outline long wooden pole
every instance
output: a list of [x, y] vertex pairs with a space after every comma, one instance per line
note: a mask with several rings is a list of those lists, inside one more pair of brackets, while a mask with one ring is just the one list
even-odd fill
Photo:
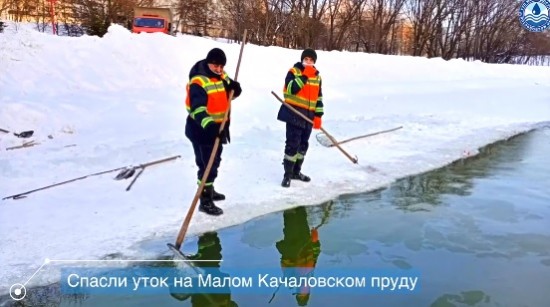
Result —
[[[394, 128], [386, 130], [376, 132], [363, 135], [354, 137], [341, 141], [338, 142], [339, 145], [352, 141], [363, 138], [375, 136], [380, 134], [392, 132], [400, 129], [404, 127], [403, 126], [399, 126]], [[334, 145], [335, 144], [330, 144], [329, 147], [333, 147]]]
[[[116, 168], [87, 175], [72, 179], [57, 183], [39, 188], [35, 189], [25, 192], [5, 197], [2, 200], [10, 199], [11, 198], [15, 200], [22, 198], [29, 194], [39, 191], [62, 185], [72, 182], [88, 178], [89, 177], [101, 175], [116, 171], [125, 169], [127, 167], [119, 167]], [[180, 157], [179, 155], [147, 163], [141, 165], [143, 166], [149, 166], [173, 160]]]
[[[215, 140], [212, 152], [209, 159], [207, 166], [193, 200], [184, 220], [177, 237], [174, 247], [178, 250], [180, 249], [188, 229], [191, 220], [199, 199], [206, 183], [207, 178], [210, 172], [219, 146], [220, 140], [219, 135]], [[231, 101], [232, 101], [234, 92], [232, 90], [229, 95], [228, 101], [229, 103], [219, 130], [220, 134], [222, 132], [228, 119], [231, 107]], [[243, 50], [246, 40], [247, 34], [247, 30], [245, 29], [242, 42], [240, 51], [234, 80], [237, 81]]]
[[[325, 129], [321, 127], [320, 130], [327, 135], [327, 136], [336, 147], [353, 163], [357, 165], [358, 161], [357, 157], [351, 157], [351, 155], [344, 150], [338, 143]], [[298, 111], [293, 107], [280, 98], [275, 92], [271, 91], [271, 92], [279, 101], [293, 112], [298, 115], [300, 116], [309, 123], [313, 125], [313, 121], [303, 114]]]

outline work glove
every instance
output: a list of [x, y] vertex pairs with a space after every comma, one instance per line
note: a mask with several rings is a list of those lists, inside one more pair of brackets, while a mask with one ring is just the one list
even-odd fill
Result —
[[299, 77], [305, 86], [306, 82], [307, 84], [308, 78], [308, 77], [304, 75], [302, 75]]
[[242, 90], [239, 82], [233, 80], [234, 81], [230, 81], [232, 82], [228, 84], [228, 88], [229, 90], [233, 90], [233, 97], [235, 98], [239, 96], [241, 94]]
[[313, 65], [306, 65], [303, 71], [303, 75], [307, 76], [308, 78], [312, 78], [316, 76], [316, 73], [317, 71]]
[[315, 116], [313, 120], [313, 129], [320, 129], [321, 127], [322, 121], [321, 117], [317, 116]]
[[313, 242], [317, 242], [319, 241], [319, 237], [317, 228], [312, 228], [311, 231], [311, 241]]

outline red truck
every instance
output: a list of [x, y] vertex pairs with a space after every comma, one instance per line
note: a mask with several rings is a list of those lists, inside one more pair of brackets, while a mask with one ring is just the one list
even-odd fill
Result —
[[171, 34], [172, 15], [170, 8], [138, 7], [134, 7], [134, 16], [132, 30], [133, 33], [154, 33], [159, 32], [169, 34]]

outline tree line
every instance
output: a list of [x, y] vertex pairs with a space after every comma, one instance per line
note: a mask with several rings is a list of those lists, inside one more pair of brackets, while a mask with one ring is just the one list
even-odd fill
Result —
[[[530, 32], [521, 25], [518, 15], [521, 1], [509, 0], [180, 0], [178, 9], [190, 16], [191, 21], [206, 29], [208, 25], [224, 24], [228, 28], [230, 37], [238, 40], [245, 27], [251, 35], [249, 39], [253, 44], [301, 49], [307, 47], [324, 50], [343, 50], [384, 54], [435, 57], [446, 59], [460, 58], [493, 63], [532, 63], [534, 58], [545, 59], [550, 53], [550, 31], [539, 33]], [[211, 11], [224, 12], [221, 17], [208, 15]]]
[[292, 48], [311, 47], [324, 50], [344, 50], [384, 54], [435, 57], [446, 59], [459, 58], [494, 63], [524, 63], [550, 55], [550, 30], [540, 33], [529, 32], [521, 24], [518, 17], [521, 1], [511, 0], [219, 0], [230, 17], [223, 23], [231, 26], [232, 35], [237, 38], [242, 29], [247, 28], [252, 34], [249, 41], [261, 45], [274, 45]]
[[[530, 32], [521, 25], [518, 14], [522, 1], [512, 0], [177, 0], [170, 5], [174, 11], [176, 19], [172, 24], [184, 26], [185, 32], [211, 36], [216, 35], [239, 41], [245, 28], [249, 34], [248, 41], [254, 44], [299, 49], [309, 47], [321, 50], [342, 50], [383, 54], [440, 57], [444, 59], [462, 58], [468, 60], [478, 60], [490, 63], [513, 63], [547, 65], [550, 54], [550, 29], [540, 33]], [[68, 0], [58, 2], [58, 8], [67, 11], [66, 25], [77, 23], [86, 34], [101, 36], [106, 33], [108, 26], [113, 22], [130, 28], [134, 6], [155, 6], [154, 0]], [[0, 10], [6, 7], [5, 3], [10, 2], [12, 7], [23, 13], [28, 6], [47, 8], [48, 0], [5, 0]]]

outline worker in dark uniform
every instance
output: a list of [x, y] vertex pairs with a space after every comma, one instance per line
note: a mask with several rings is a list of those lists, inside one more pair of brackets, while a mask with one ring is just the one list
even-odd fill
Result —
[[[214, 190], [214, 182], [218, 175], [218, 171], [222, 158], [223, 145], [230, 142], [229, 126], [231, 121], [229, 112], [223, 131], [220, 132], [222, 122], [230, 105], [229, 95], [233, 91], [233, 99], [239, 97], [242, 91], [240, 83], [230, 78], [224, 69], [226, 62], [226, 55], [220, 48], [214, 48], [208, 52], [206, 58], [197, 62], [191, 69], [189, 73], [189, 82], [187, 86], [186, 109], [188, 113], [185, 129], [185, 134], [192, 144], [194, 152], [196, 164], [198, 168], [197, 175], [197, 184], [200, 186], [212, 152], [217, 151], [211, 168], [207, 176], [200, 199], [199, 211], [216, 216], [223, 214], [223, 210], [213, 202], [225, 200], [225, 195]], [[219, 138], [220, 142], [217, 148], [214, 148], [215, 142]]]
[[[307, 219], [307, 213], [305, 207], [299, 207], [284, 211], [283, 215], [284, 219], [284, 238], [276, 243], [276, 247], [281, 255], [281, 260], [280, 264], [283, 270], [290, 268], [301, 268], [294, 271], [289, 270], [286, 272], [293, 272], [296, 278], [310, 276], [315, 268], [320, 252], [320, 245], [317, 228], [310, 228]], [[296, 290], [295, 296], [298, 306], [306, 306], [310, 298], [310, 288], [306, 285]]]

